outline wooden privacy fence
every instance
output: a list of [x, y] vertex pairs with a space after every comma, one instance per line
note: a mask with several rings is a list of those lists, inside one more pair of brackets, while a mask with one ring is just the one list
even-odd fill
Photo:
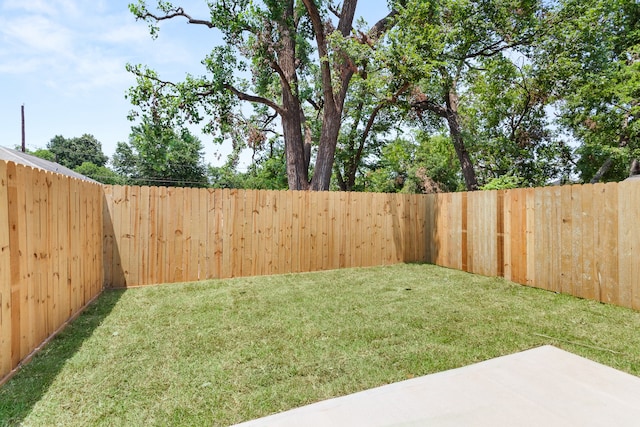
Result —
[[102, 241], [102, 215], [103, 191], [100, 185], [30, 168], [10, 162], [0, 161], [0, 380], [6, 375], [61, 326], [101, 292], [103, 286]]
[[428, 204], [432, 223], [426, 228], [434, 230], [430, 262], [440, 265], [489, 276], [501, 276], [518, 283], [640, 310], [640, 181], [616, 183], [483, 192], [430, 195]]
[[108, 286], [119, 287], [194, 280], [308, 271], [422, 261], [488, 276], [501, 276], [518, 283], [628, 307], [640, 309], [640, 182], [617, 183], [462, 193], [423, 195], [194, 189], [114, 186], [105, 187], [105, 281]]
[[208, 279], [311, 271], [428, 260], [428, 196], [391, 194], [194, 189], [153, 187], [107, 186], [105, 190], [105, 282], [107, 286], [118, 287]]
[[0, 161], [0, 379], [4, 376], [101, 291], [103, 286], [120, 287], [220, 278], [309, 271], [421, 261], [489, 276], [502, 276], [515, 282], [640, 310], [640, 182], [429, 195], [193, 189], [154, 187], [103, 186]]

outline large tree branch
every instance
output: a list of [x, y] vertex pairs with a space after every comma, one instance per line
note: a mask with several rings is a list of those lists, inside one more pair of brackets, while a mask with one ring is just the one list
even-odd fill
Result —
[[415, 95], [415, 99], [410, 105], [412, 109], [419, 113], [426, 111], [430, 111], [438, 116], [443, 118], [447, 118], [447, 109], [439, 104], [430, 99], [423, 93], [420, 91]]
[[323, 90], [323, 95], [325, 99], [325, 104], [330, 103], [334, 106], [336, 106], [335, 99], [332, 88], [332, 83], [331, 70], [329, 62], [329, 57], [325, 28], [322, 22], [322, 18], [314, 0], [302, 0], [305, 6], [309, 15], [316, 38], [317, 47], [320, 60], [321, 75]]
[[[365, 143], [378, 115], [382, 109], [389, 105], [396, 103], [400, 95], [407, 91], [411, 85], [409, 83], [405, 83], [390, 97], [378, 103], [370, 115], [360, 140], [356, 156], [357, 161], [353, 162], [352, 168], [353, 166], [354, 170], [357, 166], [364, 150]], [[350, 171], [355, 175], [355, 170]]]
[[[284, 113], [284, 109], [279, 105], [269, 99], [262, 97], [248, 94], [239, 90], [230, 84], [222, 84], [223, 88], [230, 91], [240, 100], [262, 104], [272, 108], [277, 114], [281, 115]], [[135, 70], [131, 70], [134, 74], [140, 77], [149, 79], [157, 83], [163, 87], [169, 86], [180, 92], [179, 86], [176, 83], [163, 80], [155, 76]], [[195, 91], [196, 97], [203, 98], [214, 94], [218, 91], [211, 86], [213, 85], [203, 84]]]
[[178, 7], [172, 13], [168, 13], [165, 15], [156, 15], [151, 13], [147, 11], [143, 14], [136, 14], [136, 18], [145, 20], [150, 19], [154, 20], [158, 22], [165, 20], [172, 19], [178, 17], [183, 17], [187, 19], [189, 24], [202, 25], [206, 26], [209, 28], [215, 28], [215, 25], [209, 20], [205, 20], [192, 18], [189, 14], [185, 13], [182, 7]]
[[[393, 24], [393, 17], [399, 13], [395, 10], [391, 10], [388, 15], [381, 19], [369, 30], [367, 34], [360, 33], [359, 42], [367, 45], [373, 48], [379, 39]], [[339, 27], [338, 28], [345, 38], [347, 37], [352, 28], [355, 10], [355, 5], [356, 1], [345, 1], [345, 5], [342, 10]], [[345, 65], [343, 69], [342, 84], [340, 90], [339, 99], [345, 99], [347, 93], [351, 78], [357, 69], [351, 60], [345, 53], [344, 57]], [[345, 13], [345, 9], [346, 5], [349, 5], [346, 11], [350, 13]], [[343, 23], [343, 29], [340, 28]]]
[[398, 14], [398, 10], [392, 9], [388, 15], [381, 19], [375, 24], [371, 28], [368, 33], [369, 38], [376, 40], [378, 39], [385, 33], [393, 26], [394, 22], [393, 18]]
[[[275, 111], [282, 116], [286, 112], [283, 108], [274, 102], [266, 98], [258, 96], [248, 94], [237, 89], [233, 86], [229, 84], [224, 84], [223, 87], [231, 92], [239, 99], [245, 101], [262, 104], [267, 106], [271, 108]], [[214, 93], [214, 91], [207, 91], [209, 92], [200, 93], [204, 96], [209, 95]]]
[[357, 2], [357, 0], [344, 0], [340, 13], [337, 30], [341, 33], [343, 37], [347, 37], [351, 33]]

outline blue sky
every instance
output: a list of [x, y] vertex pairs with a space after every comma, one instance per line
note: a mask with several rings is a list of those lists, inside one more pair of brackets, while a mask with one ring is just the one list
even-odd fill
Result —
[[[127, 141], [132, 123], [126, 117], [131, 107], [125, 96], [126, 90], [135, 83], [135, 78], [124, 69], [127, 63], [148, 65], [166, 79], [181, 80], [187, 73], [201, 74], [203, 69], [199, 62], [217, 41], [217, 33], [201, 26], [187, 26], [184, 22], [168, 21], [163, 24], [158, 38], [152, 41], [145, 23], [136, 21], [128, 10], [129, 0], [0, 0], [0, 145], [8, 147], [19, 145], [21, 141], [20, 108], [25, 105], [27, 147], [31, 149], [44, 148], [49, 140], [55, 136], [74, 137], [87, 133], [94, 135], [102, 144], [105, 154], [112, 156], [118, 141]], [[180, 5], [194, 17], [207, 19], [208, 11], [205, 0], [176, 0], [175, 4]], [[359, 10], [373, 22], [385, 14], [386, 1], [362, 1]], [[219, 164], [217, 154], [226, 154], [225, 148], [213, 144], [207, 137], [203, 136], [206, 163]]]

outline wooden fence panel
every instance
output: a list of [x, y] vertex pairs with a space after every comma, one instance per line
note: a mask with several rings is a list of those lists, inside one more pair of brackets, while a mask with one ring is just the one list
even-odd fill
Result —
[[[134, 286], [165, 282], [320, 270], [353, 266], [364, 266], [426, 260], [427, 246], [431, 247], [431, 232], [435, 230], [434, 216], [426, 212], [430, 200], [427, 196], [344, 193], [235, 190], [215, 190], [110, 186], [105, 189], [105, 250], [104, 259], [112, 264], [105, 267], [105, 281], [111, 286]], [[453, 260], [461, 260], [460, 256], [452, 253]], [[119, 274], [124, 280], [114, 280]], [[460, 232], [453, 232], [459, 238]]]
[[34, 350], [86, 304], [101, 292], [105, 278], [103, 270], [103, 194], [101, 186], [0, 160], [0, 381], [22, 361], [28, 359]]
[[619, 183], [617, 210], [619, 214], [618, 229], [618, 255], [619, 277], [619, 304], [623, 306], [640, 309], [640, 217], [640, 182], [627, 182]]
[[[607, 184], [484, 192], [427, 195], [291, 192], [234, 190], [150, 189], [148, 203], [145, 192], [129, 187], [112, 187], [104, 192], [113, 224], [113, 245], [105, 238], [105, 260], [113, 258], [114, 268], [105, 277], [116, 285], [116, 253], [120, 256], [124, 285], [214, 278], [295, 272], [426, 260], [443, 266], [507, 278], [518, 283], [629, 306], [640, 305], [640, 293], [635, 278], [638, 263], [630, 262], [629, 251], [635, 248], [628, 237], [630, 224], [637, 220], [632, 203], [637, 200], [637, 189], [631, 184]], [[29, 261], [17, 258], [19, 268], [27, 268]], [[130, 214], [141, 209], [149, 215]], [[153, 237], [149, 243], [144, 243], [145, 234]], [[43, 232], [51, 234], [57, 231], [50, 229]]]

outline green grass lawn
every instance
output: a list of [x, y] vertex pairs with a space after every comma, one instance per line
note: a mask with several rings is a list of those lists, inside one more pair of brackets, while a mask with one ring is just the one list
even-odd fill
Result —
[[469, 364], [548, 343], [635, 375], [640, 375], [640, 312], [520, 286], [498, 279], [481, 277], [428, 265], [399, 265], [384, 267], [170, 285], [106, 292], [0, 390], [0, 425], [52, 426], [97, 425], [228, 425], [340, 395]]

